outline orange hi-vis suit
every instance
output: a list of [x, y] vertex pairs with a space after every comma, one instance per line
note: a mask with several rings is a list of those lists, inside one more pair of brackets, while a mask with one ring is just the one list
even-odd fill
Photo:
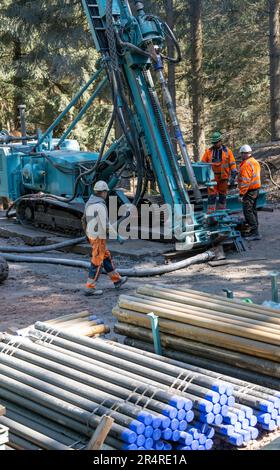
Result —
[[109, 227], [107, 207], [104, 199], [96, 196], [91, 196], [86, 206], [86, 210], [87, 228], [86, 233], [92, 248], [91, 265], [89, 270], [88, 279], [86, 286], [87, 289], [96, 289], [96, 284], [101, 272], [102, 266], [114, 284], [121, 280], [121, 276], [115, 269], [112, 259], [111, 254], [106, 245], [106, 237]]
[[228, 147], [224, 146], [218, 149], [213, 146], [213, 147], [207, 149], [202, 157], [201, 161], [205, 163], [210, 163], [212, 167], [214, 173], [216, 184], [215, 186], [208, 187], [208, 213], [216, 212], [216, 207], [217, 195], [219, 198], [218, 205], [218, 209], [222, 210], [226, 208], [226, 198], [228, 191], [228, 186], [229, 178], [237, 173], [237, 169], [236, 162], [234, 156], [232, 152]]
[[243, 161], [240, 165], [238, 180], [239, 191], [241, 196], [244, 196], [248, 191], [260, 189], [261, 187], [261, 168], [259, 162], [253, 157], [251, 157]]

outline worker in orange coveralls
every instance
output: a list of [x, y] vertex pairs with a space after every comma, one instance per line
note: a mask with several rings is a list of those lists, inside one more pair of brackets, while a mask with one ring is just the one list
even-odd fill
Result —
[[242, 158], [242, 162], [240, 165], [238, 180], [239, 189], [243, 204], [243, 209], [245, 220], [250, 229], [248, 236], [244, 239], [251, 241], [260, 240], [257, 207], [257, 200], [259, 195], [259, 191], [261, 187], [261, 168], [259, 163], [252, 155], [252, 149], [248, 144], [241, 147], [240, 151]]
[[[237, 174], [236, 162], [233, 153], [229, 148], [222, 144], [222, 136], [219, 132], [215, 132], [212, 136], [212, 146], [206, 150], [201, 160], [203, 163], [211, 163], [215, 178], [216, 185], [208, 187], [208, 215], [217, 210], [222, 210], [226, 209], [226, 200], [228, 191], [228, 187], [234, 184]], [[217, 196], [218, 198], [218, 204], [216, 208]]]
[[91, 196], [87, 204], [86, 204], [84, 220], [86, 217], [86, 233], [92, 249], [91, 265], [89, 270], [88, 279], [86, 285], [85, 295], [90, 296], [99, 296], [103, 294], [102, 289], [97, 289], [96, 285], [102, 269], [103, 267], [113, 283], [116, 289], [118, 289], [127, 281], [127, 277], [122, 277], [116, 270], [114, 266], [110, 252], [106, 246], [106, 239], [109, 231], [109, 227], [112, 228], [109, 223], [108, 212], [106, 204], [109, 188], [106, 182], [102, 181], [98, 181], [94, 187], [94, 195]]

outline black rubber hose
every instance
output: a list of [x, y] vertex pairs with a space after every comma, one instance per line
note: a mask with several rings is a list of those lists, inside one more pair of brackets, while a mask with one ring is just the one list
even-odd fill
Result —
[[[118, 271], [122, 276], [135, 277], [145, 277], [161, 275], [183, 269], [193, 265], [206, 262], [215, 258], [215, 252], [209, 249], [208, 251], [170, 265], [162, 265], [144, 269], [138, 268], [118, 269]], [[58, 258], [23, 256], [0, 253], [0, 255], [8, 261], [17, 263], [19, 262], [32, 263], [61, 265], [78, 268], [89, 269], [91, 263], [79, 260], [73, 260]]]
[[58, 250], [62, 248], [73, 246], [86, 241], [87, 240], [86, 236], [78, 238], [69, 240], [62, 242], [57, 243], [44, 246], [34, 246], [30, 247], [22, 246], [0, 246], [0, 251], [4, 253], [41, 253], [51, 251]]

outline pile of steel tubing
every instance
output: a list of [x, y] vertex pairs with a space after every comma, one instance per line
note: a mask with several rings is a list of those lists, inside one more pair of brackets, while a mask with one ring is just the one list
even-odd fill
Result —
[[[243, 434], [243, 443], [251, 440], [255, 440], [258, 436], [258, 430], [273, 431], [280, 427], [280, 392], [276, 390], [238, 379], [234, 377], [209, 370], [190, 363], [172, 359], [165, 357], [161, 357], [161, 361], [169, 365], [170, 367], [186, 369], [195, 373], [199, 373], [217, 380], [222, 380], [232, 386], [235, 402], [229, 405], [227, 415], [223, 417], [223, 423], [217, 425], [210, 412], [205, 423], [215, 427], [216, 431], [216, 435], [223, 439], [230, 441], [234, 445], [240, 445], [240, 437], [234, 434]], [[142, 357], [147, 357], [151, 359], [158, 360], [159, 356], [149, 352], [148, 353], [149, 345], [141, 341], [130, 340], [129, 338], [125, 341], [128, 345], [121, 346], [125, 349], [136, 351], [135, 347], [141, 350], [138, 354]], [[183, 354], [180, 354], [182, 360]], [[133, 350], [130, 345], [134, 346]]]
[[[36, 324], [31, 339], [2, 334], [0, 338], [0, 400], [7, 408], [7, 419], [13, 421], [12, 436], [16, 436], [17, 441], [27, 439], [25, 429], [33, 420], [38, 426], [32, 425], [33, 435], [33, 444], [45, 449], [52, 445], [72, 447], [69, 438], [63, 441], [53, 433], [58, 423], [69, 431], [78, 433], [88, 440], [104, 415], [111, 415], [115, 420], [105, 444], [113, 448], [129, 450], [162, 448], [166, 449], [175, 446], [194, 417], [193, 402], [187, 395], [167, 385], [158, 384], [155, 380], [145, 378], [146, 371], [132, 361], [117, 358], [113, 366], [112, 347], [109, 354], [100, 353], [89, 346], [96, 340], [74, 335], [64, 330], [50, 329], [49, 325]], [[193, 385], [201, 395], [208, 391], [210, 399], [219, 397], [220, 393], [205, 387]], [[198, 411], [204, 403], [214, 406], [212, 402], [195, 395], [194, 400]], [[52, 421], [52, 427], [46, 424], [46, 420]], [[217, 381], [218, 386], [222, 387], [222, 381]], [[52, 429], [47, 434], [46, 428]]]
[[[177, 395], [183, 397], [189, 404], [193, 402], [193, 411], [186, 404], [183, 410], [179, 410], [170, 422], [165, 424], [160, 441], [179, 442], [179, 446], [190, 446], [195, 449], [204, 445], [206, 450], [212, 447], [212, 434], [209, 438], [208, 431], [204, 433], [204, 423], [221, 434], [222, 438], [235, 445], [241, 445], [252, 438], [256, 438], [257, 432], [255, 428], [256, 422], [255, 418], [248, 422], [244, 420], [244, 413], [232, 409], [230, 414], [230, 409], [235, 407], [235, 399], [233, 395], [234, 384], [213, 376], [207, 371], [183, 364], [185, 366], [170, 364], [158, 356], [145, 354], [141, 351], [113, 342], [96, 339], [81, 338], [67, 332], [54, 329], [50, 333], [48, 326], [39, 322], [34, 325], [36, 330], [32, 336], [36, 341], [36, 345], [44, 345], [56, 351], [66, 349], [74, 358], [82, 354], [86, 360], [97, 367], [101, 364], [113, 373], [122, 371], [122, 376], [130, 380], [138, 379], [145, 386], [152, 387], [156, 390], [168, 391], [172, 388]], [[227, 417], [237, 412], [236, 427], [229, 427]], [[154, 447], [159, 449], [163, 442], [157, 442]], [[197, 437], [198, 432], [196, 425], [204, 436]], [[249, 432], [243, 433], [244, 427], [249, 428]], [[240, 431], [236, 437], [235, 428]], [[196, 429], [194, 434], [188, 429]], [[26, 345], [22, 345], [21, 349], [26, 349]], [[194, 418], [194, 422], [189, 424]]]
[[280, 369], [279, 365], [280, 355], [280, 317], [276, 310], [256, 305], [215, 296], [189, 290], [180, 291], [172, 287], [152, 286], [143, 286], [138, 288], [135, 295], [129, 296], [121, 295], [118, 304], [113, 313], [121, 324], [129, 324], [132, 331], [130, 336], [139, 339], [143, 339], [136, 336], [138, 328], [151, 329], [150, 318], [146, 315], [152, 312], [160, 318], [159, 322], [162, 344], [165, 348], [190, 353], [205, 359], [210, 357], [212, 361], [216, 361], [233, 366], [237, 366], [252, 372], [260, 373], [272, 378], [280, 379]]

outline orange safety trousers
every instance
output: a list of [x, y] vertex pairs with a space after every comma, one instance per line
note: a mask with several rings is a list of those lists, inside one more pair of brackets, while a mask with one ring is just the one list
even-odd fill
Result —
[[[207, 209], [208, 214], [214, 212], [218, 209], [222, 210], [226, 209], [226, 199], [228, 191], [228, 179], [223, 179], [221, 178], [221, 174], [216, 173], [215, 176], [215, 180], [217, 184], [214, 186], [208, 187], [208, 211]], [[218, 202], [218, 206], [216, 209], [217, 196], [219, 197]]]
[[89, 238], [89, 241], [92, 248], [91, 265], [89, 271], [88, 279], [86, 287], [96, 289], [96, 283], [101, 273], [102, 266], [105, 270], [112, 281], [114, 283], [118, 282], [121, 278], [120, 274], [115, 270], [115, 269], [110, 251], [106, 248], [106, 240], [98, 238]]

